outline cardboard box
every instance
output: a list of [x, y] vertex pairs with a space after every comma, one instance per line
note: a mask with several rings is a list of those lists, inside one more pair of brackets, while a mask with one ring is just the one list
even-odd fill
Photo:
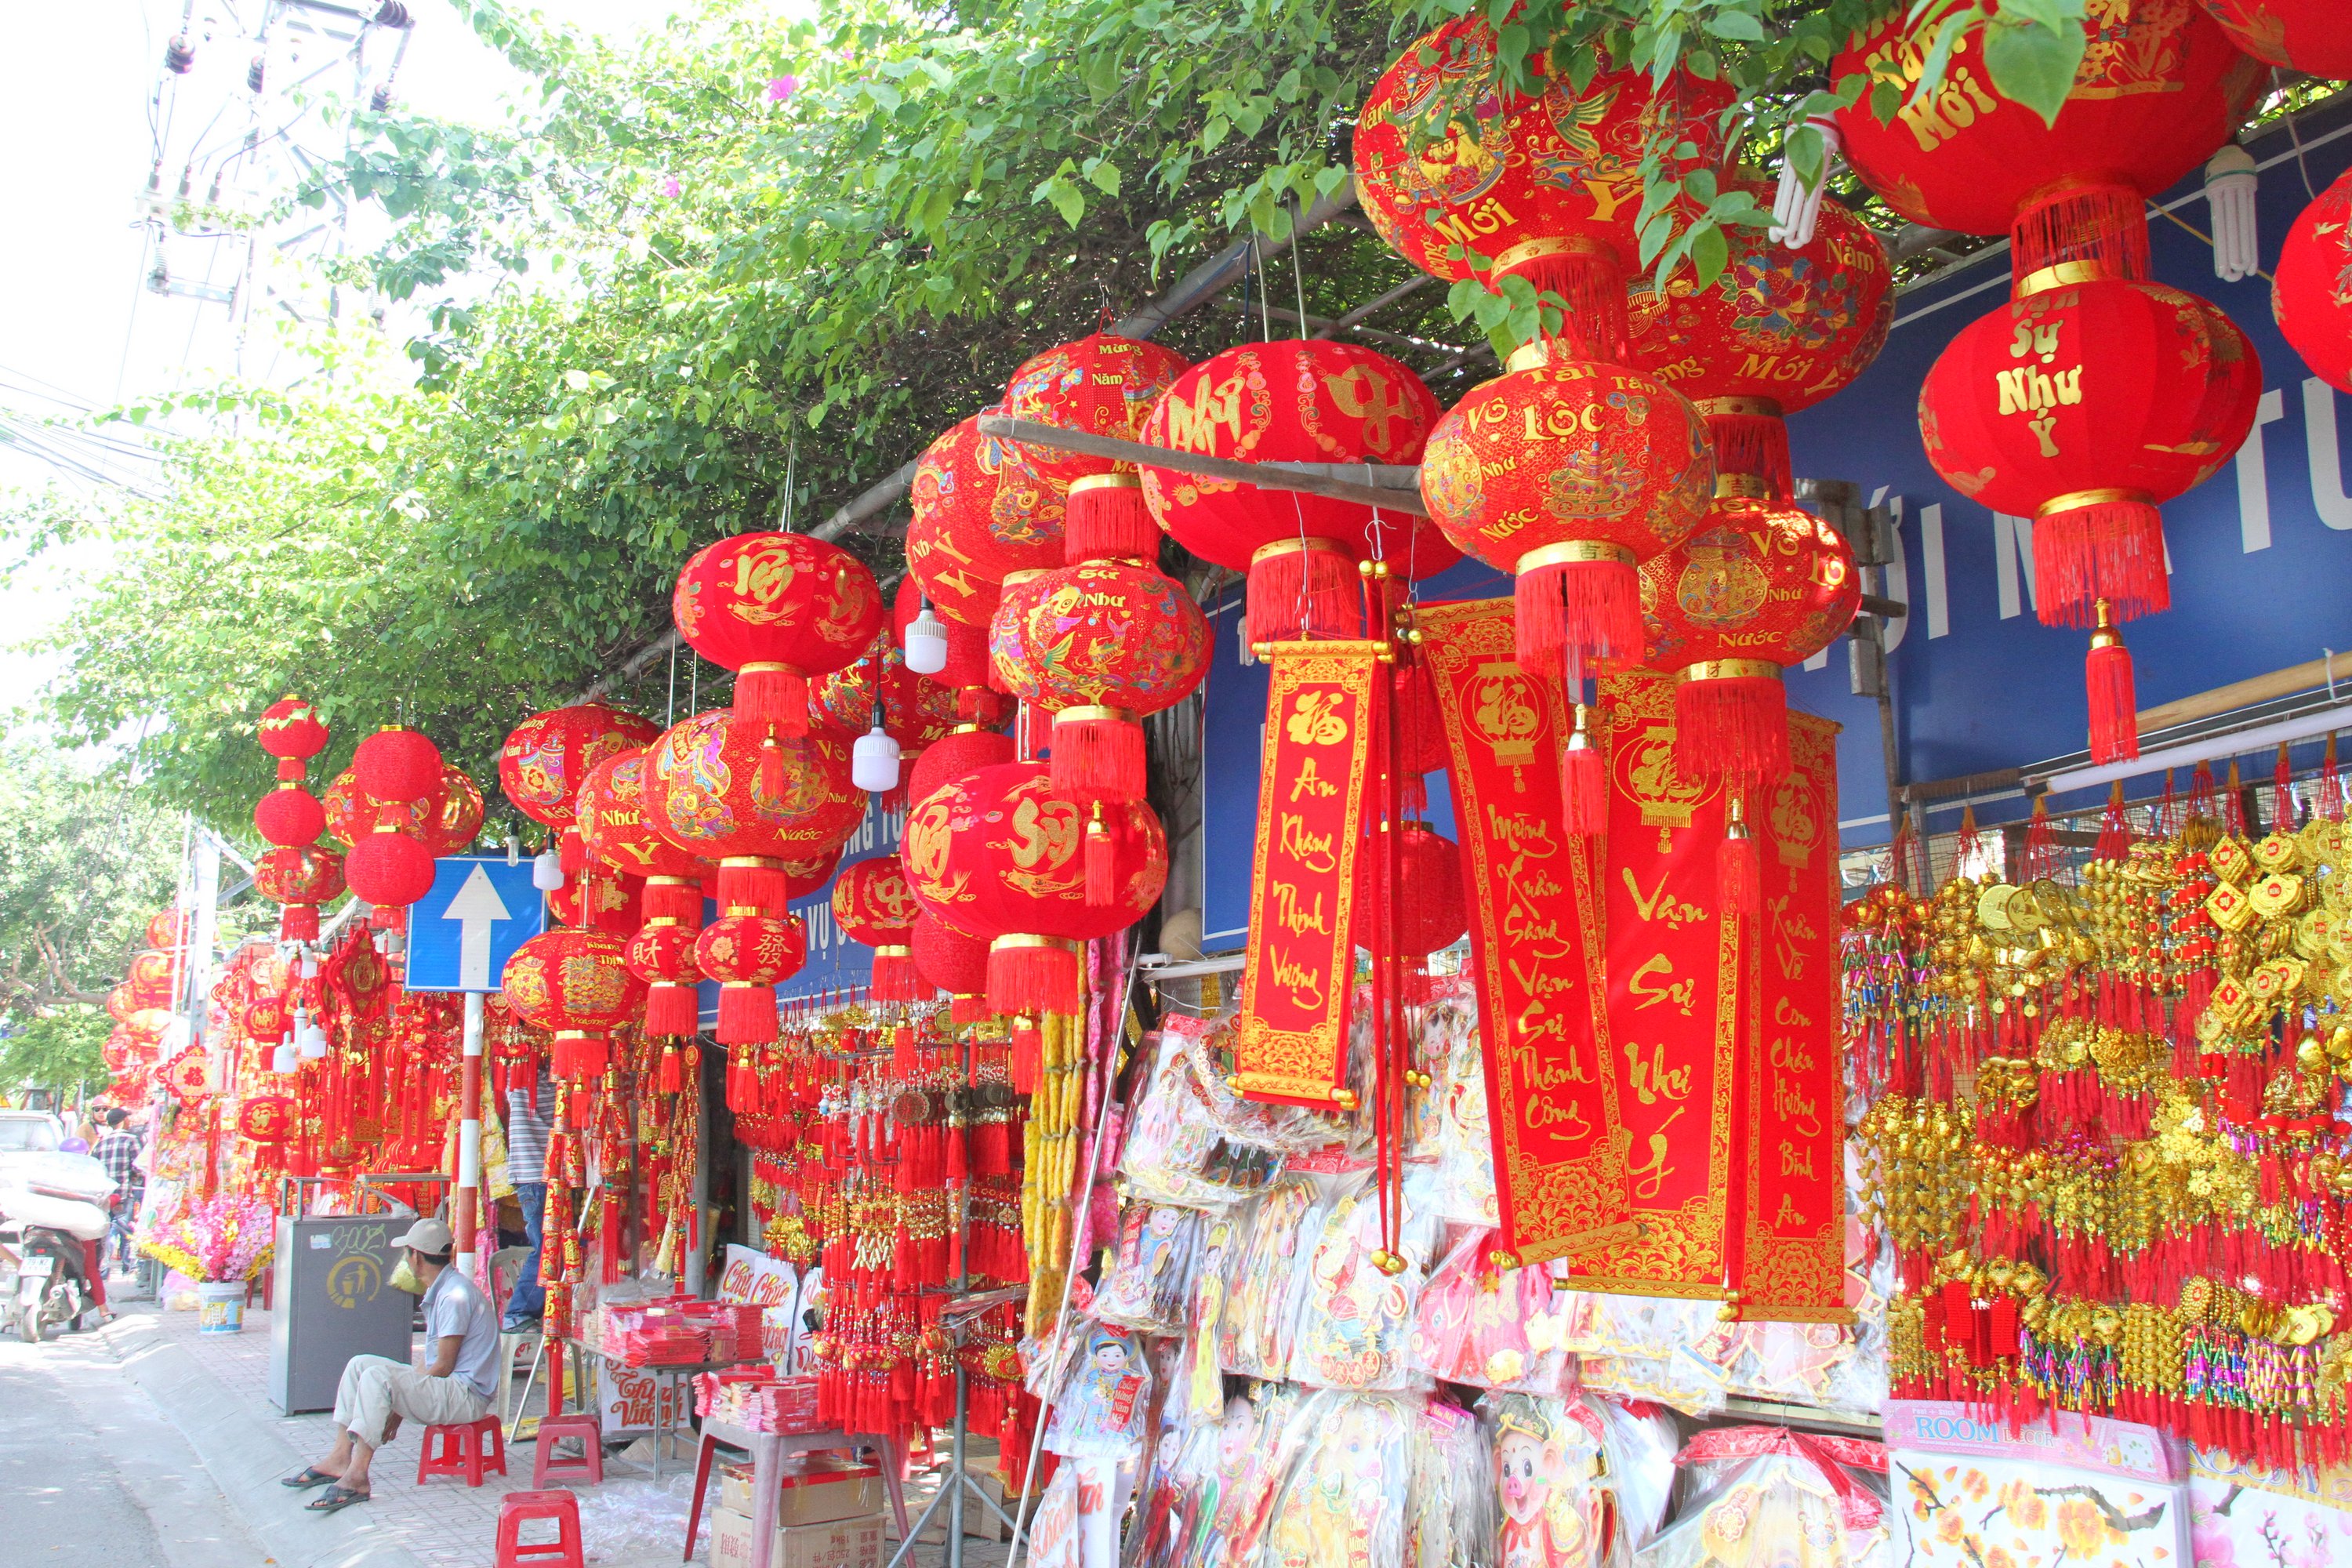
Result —
[[[877, 1466], [856, 1463], [842, 1454], [819, 1452], [786, 1458], [779, 1467], [781, 1479], [776, 1517], [779, 1524], [796, 1525], [825, 1522], [879, 1512], [887, 1502]], [[720, 1468], [718, 1506], [749, 1516], [754, 1514], [753, 1468], [749, 1461], [727, 1461]]]
[[[773, 1535], [769, 1568], [879, 1568], [887, 1561], [883, 1515], [874, 1514], [864, 1517], [779, 1528]], [[723, 1507], [711, 1513], [710, 1568], [751, 1568], [753, 1531], [750, 1517]]]

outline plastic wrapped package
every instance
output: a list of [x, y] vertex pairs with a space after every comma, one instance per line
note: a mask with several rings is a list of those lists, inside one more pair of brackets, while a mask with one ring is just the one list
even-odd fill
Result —
[[1497, 1239], [1494, 1231], [1479, 1226], [1465, 1233], [1430, 1276], [1416, 1303], [1411, 1353], [1415, 1366], [1433, 1376], [1474, 1386], [1559, 1395], [1570, 1391], [1575, 1367], [1561, 1342], [1566, 1322], [1549, 1274], [1539, 1268], [1501, 1268], [1494, 1261]]
[[1421, 1047], [1422, 1066], [1432, 1080], [1422, 1099], [1414, 1152], [1433, 1159], [1443, 1178], [1437, 1190], [1440, 1207], [1447, 1219], [1493, 1228], [1501, 1224], [1495, 1179], [1484, 1063], [1473, 982], [1458, 975], [1439, 982], [1435, 996], [1424, 1011]]
[[1256, 1209], [1254, 1202], [1204, 1216], [1202, 1225], [1178, 1389], [1181, 1398], [1171, 1398], [1171, 1406], [1181, 1405], [1190, 1422], [1202, 1423], [1219, 1420], [1225, 1407], [1220, 1350], [1225, 1331], [1226, 1281], [1236, 1253], [1247, 1247]]
[[1722, 1372], [1696, 1349], [1717, 1325], [1719, 1308], [1712, 1301], [1571, 1291], [1560, 1307], [1569, 1315], [1563, 1342], [1579, 1358], [1578, 1375], [1582, 1388], [1630, 1400], [1660, 1402], [1690, 1415], [1702, 1415], [1722, 1409], [1727, 1392]]
[[1602, 1415], [1592, 1401], [1503, 1393], [1482, 1403], [1481, 1411], [1491, 1447], [1498, 1511], [1498, 1562], [1501, 1568], [1601, 1568], [1623, 1564], [1629, 1556], [1616, 1521]]
[[[1121, 1568], [1172, 1568], [1182, 1560], [1188, 1545], [1207, 1523], [1207, 1510], [1214, 1507], [1218, 1457], [1225, 1436], [1222, 1416], [1190, 1425], [1179, 1423], [1171, 1399], [1169, 1421], [1162, 1427], [1150, 1465], [1139, 1490], [1135, 1516], [1128, 1530]], [[1246, 1402], [1234, 1402], [1239, 1421], [1251, 1422]]]
[[1642, 1401], [1629, 1404], [1596, 1395], [1588, 1395], [1588, 1403], [1601, 1416], [1618, 1522], [1630, 1551], [1637, 1552], [1647, 1545], [1663, 1527], [1674, 1489], [1680, 1437], [1674, 1417], [1660, 1407]]
[[1097, 1320], [1150, 1333], [1171, 1334], [1182, 1331], [1192, 1297], [1202, 1213], [1171, 1205], [1130, 1204], [1123, 1215], [1115, 1265], [1097, 1289], [1094, 1310]]
[[1684, 1451], [1683, 1463], [1693, 1468], [1699, 1489], [1668, 1527], [1635, 1557], [1634, 1568], [1866, 1568], [1883, 1558], [1886, 1536], [1883, 1498], [1844, 1466], [1842, 1453], [1868, 1465], [1872, 1449], [1883, 1468], [1884, 1449], [1875, 1444], [1799, 1435], [1783, 1428], [1743, 1427], [1705, 1431]]
[[1446, 1402], [1433, 1399], [1425, 1405], [1412, 1436], [1412, 1467], [1404, 1563], [1410, 1568], [1498, 1568], [1496, 1493], [1487, 1444], [1475, 1415]]
[[1410, 1359], [1412, 1313], [1443, 1226], [1431, 1203], [1433, 1173], [1415, 1169], [1405, 1175], [1396, 1250], [1404, 1266], [1393, 1275], [1381, 1271], [1373, 1261], [1382, 1247], [1381, 1195], [1370, 1172], [1341, 1179], [1308, 1259], [1309, 1282], [1302, 1303], [1290, 1371], [1292, 1379], [1310, 1385], [1347, 1390], [1394, 1392], [1428, 1385]]
[[1247, 1246], [1233, 1253], [1225, 1281], [1218, 1357], [1223, 1371], [1260, 1378], [1282, 1378], [1291, 1364], [1300, 1309], [1312, 1278], [1306, 1265], [1331, 1202], [1333, 1178], [1289, 1173], [1275, 1184], [1257, 1204]]
[[1258, 1563], [1272, 1510], [1309, 1434], [1309, 1426], [1298, 1418], [1303, 1408], [1315, 1399], [1329, 1399], [1284, 1384], [1259, 1384], [1239, 1412], [1230, 1409], [1223, 1425], [1212, 1482], [1213, 1500], [1204, 1498], [1201, 1525], [1179, 1560], [1180, 1568], [1253, 1568]]
[[1055, 1398], [1044, 1440], [1045, 1450], [1064, 1457], [1132, 1459], [1141, 1455], [1148, 1429], [1153, 1377], [1142, 1343], [1129, 1329], [1097, 1322], [1086, 1330], [1079, 1355]]
[[1202, 1084], [1183, 1030], [1170, 1028], [1145, 1039], [1153, 1053], [1151, 1068], [1129, 1128], [1120, 1164], [1130, 1199], [1207, 1208], [1222, 1207], [1264, 1185], [1279, 1167], [1280, 1156], [1267, 1150], [1233, 1148]]
[[1307, 1430], [1270, 1514], [1258, 1563], [1265, 1568], [1390, 1568], [1405, 1561], [1405, 1521], [1412, 1470], [1412, 1442], [1423, 1403], [1418, 1396], [1323, 1392], [1310, 1396], [1292, 1419]]

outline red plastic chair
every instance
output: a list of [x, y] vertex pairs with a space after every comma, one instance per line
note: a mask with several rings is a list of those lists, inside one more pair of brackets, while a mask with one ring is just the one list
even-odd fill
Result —
[[430, 1426], [425, 1429], [416, 1478], [420, 1487], [432, 1476], [462, 1476], [469, 1487], [481, 1487], [486, 1474], [492, 1470], [501, 1477], [507, 1476], [502, 1425], [496, 1415], [486, 1415], [470, 1423]]
[[[533, 1487], [543, 1487], [549, 1480], [603, 1482], [600, 1418], [583, 1412], [544, 1416], [539, 1424], [533, 1473]], [[583, 1443], [583, 1455], [578, 1459], [557, 1457], [554, 1449], [557, 1440], [567, 1437], [579, 1437]]]
[[[565, 1489], [509, 1492], [503, 1498], [498, 1530], [495, 1568], [584, 1568], [576, 1496]], [[539, 1520], [555, 1520], [559, 1535], [554, 1542], [523, 1545], [520, 1540], [523, 1524]]]

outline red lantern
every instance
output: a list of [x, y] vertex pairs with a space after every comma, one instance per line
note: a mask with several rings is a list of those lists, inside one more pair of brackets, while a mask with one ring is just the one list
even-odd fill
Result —
[[2318, 78], [2336, 79], [2352, 79], [2352, 26], [2347, 26], [2341, 0], [2201, 0], [2204, 7], [2238, 47], [2267, 64], [2299, 70]]
[[910, 933], [913, 962], [921, 980], [936, 990], [947, 992], [952, 997], [950, 1017], [958, 1025], [980, 1023], [989, 1016], [986, 1002], [989, 943], [959, 931], [931, 911], [919, 911]]
[[[950, 689], [955, 717], [962, 722], [993, 728], [1002, 724], [1009, 704], [992, 688], [988, 627], [996, 591], [992, 587], [991, 612], [975, 625], [951, 618], [940, 621], [947, 647], [947, 661], [938, 672], [915, 678], [935, 687]], [[892, 642], [903, 651], [906, 630], [919, 614], [925, 599], [912, 575], [903, 580], [892, 607]]]
[[[257, 739], [263, 752], [283, 762], [303, 762], [326, 749], [330, 732], [313, 705], [290, 693], [264, 710], [259, 721]], [[298, 767], [292, 776], [299, 778], [302, 771]]]
[[434, 848], [413, 833], [395, 826], [381, 826], [355, 841], [343, 861], [343, 874], [349, 889], [374, 909], [371, 922], [380, 930], [396, 927], [399, 912], [428, 893], [435, 877]]
[[144, 929], [145, 938], [150, 947], [163, 949], [176, 948], [188, 941], [189, 919], [184, 912], [174, 909], [166, 909], [151, 917]]
[[1052, 767], [1056, 790], [1080, 804], [1140, 799], [1146, 784], [1146, 742], [1138, 718], [1173, 706], [1196, 689], [1209, 665], [1209, 630], [1204, 614], [1177, 583], [1150, 566], [1106, 559], [1064, 568], [1038, 579], [1015, 651], [998, 647], [998, 670], [1014, 695], [1053, 713]]
[[646, 718], [596, 703], [583, 703], [534, 714], [512, 730], [504, 743], [499, 763], [499, 785], [509, 801], [526, 816], [549, 826], [562, 828], [574, 825], [576, 798], [587, 775], [604, 759], [650, 743], [661, 728]]
[[1014, 761], [1015, 748], [1009, 735], [966, 726], [956, 731], [926, 750], [915, 763], [908, 784], [907, 799], [909, 804], [918, 804], [947, 784], [980, 769]]
[[1644, 564], [1642, 586], [1649, 665], [1677, 677], [1675, 766], [1684, 779], [1728, 779], [1743, 789], [1786, 775], [1790, 763], [1783, 671], [1827, 646], [1848, 626], [1860, 605], [1859, 579], [1847, 542], [1821, 520], [1790, 506], [1734, 499], [1721, 501], [1696, 533]]
[[706, 861], [677, 847], [653, 829], [644, 814], [640, 784], [649, 749], [639, 745], [608, 755], [589, 770], [575, 798], [575, 822], [588, 853], [608, 870], [645, 879], [645, 907], [648, 920], [672, 919], [693, 930], [700, 925], [701, 901], [700, 880], [709, 868]]
[[2298, 216], [2282, 247], [2275, 270], [2271, 298], [2273, 313], [2283, 335], [2319, 379], [2341, 391], [2352, 392], [2352, 171], [2322, 192]]
[[[1137, 440], [1153, 405], [1188, 366], [1181, 356], [1150, 342], [1097, 332], [1037, 354], [1020, 365], [1008, 384], [1003, 408], [1007, 416], [1127, 440]], [[1033, 444], [1013, 448], [1032, 472], [1069, 488], [1065, 528], [1066, 561], [1076, 563], [1107, 556], [1145, 560], [1156, 556], [1158, 534], [1144, 502], [1134, 465]]]
[[[1459, 846], [1423, 822], [1407, 820], [1398, 824], [1399, 868], [1397, 885], [1399, 952], [1423, 957], [1452, 945], [1469, 930]], [[1373, 909], [1371, 881], [1376, 870], [1377, 839], [1367, 844], [1356, 894], [1359, 910]]]
[[421, 839], [436, 854], [448, 854], [467, 847], [478, 834], [485, 811], [479, 788], [462, 771], [444, 763], [439, 784], [425, 795], [406, 801], [378, 800], [361, 788], [353, 772], [347, 769], [329, 785], [322, 803], [326, 832], [348, 848], [379, 826], [389, 824]]
[[480, 788], [466, 773], [451, 764], [441, 769], [441, 779], [432, 801], [433, 808], [425, 831], [419, 836], [427, 838], [438, 855], [454, 855], [470, 847], [480, 833], [486, 812], [486, 803]]
[[135, 997], [131, 989], [127, 984], [118, 984], [110, 989], [105, 1005], [106, 1012], [119, 1024], [126, 1022], [131, 1015], [145, 1004]]
[[124, 983], [136, 1006], [168, 1006], [175, 989], [174, 962], [170, 954], [160, 951], [148, 951], [135, 955], [128, 967]]
[[931, 443], [920, 457], [909, 493], [913, 514], [905, 538], [908, 571], [920, 591], [949, 623], [986, 626], [999, 585], [1009, 572], [1049, 570], [1064, 561], [1063, 527], [1067, 485], [1023, 462], [1003, 442], [978, 433], [977, 416], [961, 421]]
[[881, 621], [882, 602], [871, 570], [845, 550], [807, 535], [764, 531], [726, 538], [698, 551], [681, 570], [671, 605], [678, 633], [697, 653], [737, 673], [733, 708], [737, 713], [772, 724], [788, 737], [804, 733], [807, 718], [807, 681], [856, 660], [869, 647]]
[[915, 754], [952, 730], [959, 721], [957, 695], [953, 690], [906, 668], [903, 653], [893, 639], [878, 637], [866, 658], [829, 674], [811, 687], [809, 704], [810, 721], [852, 738], [866, 733], [876, 721], [876, 664], [880, 662], [881, 719], [886, 732], [898, 742], [904, 755]]
[[244, 1098], [239, 1106], [236, 1127], [238, 1137], [265, 1147], [285, 1143], [297, 1134], [300, 1119], [298, 1100], [288, 1095], [262, 1095]]
[[[1244, 344], [1221, 353], [1181, 374], [1143, 426], [1140, 440], [1174, 450], [1240, 460], [1400, 465], [1416, 464], [1442, 407], [1408, 366], [1354, 343], [1310, 340]], [[1249, 637], [1254, 643], [1299, 637], [1358, 637], [1362, 631], [1360, 563], [1376, 553], [1415, 579], [1441, 571], [1460, 558], [1434, 530], [1408, 514], [1379, 513], [1362, 504], [1145, 466], [1141, 471], [1144, 498], [1159, 525], [1195, 555], [1248, 575]]]
[[656, 916], [647, 921], [629, 940], [624, 959], [631, 973], [648, 984], [646, 1028], [649, 1035], [667, 1037], [693, 1036], [698, 1029], [697, 983], [702, 975], [694, 957], [699, 923], [698, 915], [692, 926], [672, 916]]
[[674, 846], [701, 858], [720, 861], [718, 895], [722, 906], [744, 905], [780, 913], [787, 898], [781, 862], [807, 860], [838, 848], [865, 816], [866, 797], [850, 781], [850, 742], [821, 730], [782, 746], [763, 741], [761, 723], [722, 709], [695, 716], [661, 735], [649, 749], [649, 763], [640, 773], [640, 803], [646, 824]]
[[730, 1045], [760, 1044], [775, 1039], [780, 1030], [774, 987], [798, 972], [806, 959], [806, 928], [798, 916], [772, 916], [736, 905], [709, 924], [698, 937], [694, 960], [703, 974], [721, 984], [715, 1035], [719, 1043]]
[[257, 891], [282, 905], [280, 936], [284, 941], [316, 942], [320, 931], [318, 907], [343, 893], [346, 886], [341, 858], [314, 846], [275, 847], [257, 859], [253, 878]]
[[1714, 471], [1698, 414], [1681, 395], [1636, 370], [1586, 362], [1545, 365], [1540, 348], [1513, 357], [1527, 363], [1475, 388], [1442, 419], [1423, 456], [1420, 488], [1432, 516], [1455, 545], [1492, 566], [1516, 574], [1517, 659], [1529, 673], [1557, 669], [1564, 654], [1570, 686], [1580, 686], [1591, 664], [1636, 659], [1642, 644], [1636, 566], [1685, 537], [1702, 518], [1712, 494]]
[[875, 949], [870, 994], [881, 1001], [915, 1001], [919, 986], [911, 949], [911, 928], [919, 908], [897, 857], [878, 857], [853, 864], [835, 882], [830, 904], [836, 925], [848, 938]]
[[173, 1021], [173, 1015], [161, 1007], [149, 1006], [134, 1009], [121, 1025], [133, 1040], [142, 1046], [151, 1047], [156, 1044]]
[[443, 763], [439, 750], [428, 737], [402, 726], [389, 725], [362, 742], [353, 755], [352, 772], [358, 787], [364, 794], [384, 804], [404, 804], [433, 796], [441, 783]]
[[566, 879], [563, 887], [548, 893], [548, 909], [556, 922], [604, 931], [625, 937], [634, 934], [644, 919], [643, 897], [645, 885], [641, 879], [600, 869]]
[[298, 779], [282, 781], [257, 801], [254, 813], [255, 827], [264, 840], [273, 845], [291, 847], [313, 844], [328, 824], [323, 805]]
[[292, 1025], [291, 1012], [287, 996], [281, 992], [272, 991], [254, 996], [245, 1004], [238, 1020], [239, 1027], [249, 1040], [272, 1046], [284, 1040]]
[[508, 960], [500, 987], [516, 1015], [553, 1033], [552, 1069], [559, 1078], [584, 1081], [601, 1076], [609, 1063], [609, 1032], [632, 1021], [645, 1003], [645, 985], [625, 967], [625, 943], [618, 937], [597, 931], [562, 928], [530, 938]]
[[1010, 696], [1015, 689], [1009, 671], [1018, 668], [1024, 660], [1027, 616], [1045, 588], [1047, 571], [1024, 571], [1012, 574], [1004, 580], [989, 627], [991, 685]]
[[[1167, 842], [1156, 815], [1141, 802], [1126, 803], [1090, 818], [1077, 804], [1055, 795], [1042, 764], [1016, 763], [982, 770], [921, 802], [908, 816], [902, 856], [910, 885], [924, 906], [959, 929], [990, 939], [989, 1000], [997, 1013], [1077, 1012], [1082, 999], [1077, 944], [1121, 931], [1146, 913], [1160, 896], [1167, 873]], [[1109, 902], [1090, 900], [1087, 884], [1097, 881], [1109, 889]], [[1100, 879], [1086, 860], [1103, 860]]]
[[[1857, 37], [1831, 66], [1832, 81], [1866, 73], [1874, 89], [1837, 116], [1845, 158], [1893, 210], [1923, 226], [1980, 235], [2013, 234], [2012, 276], [2021, 283], [2040, 269], [2068, 259], [2099, 259], [2128, 276], [2147, 276], [2147, 242], [2142, 204], [2203, 163], [2240, 124], [2268, 73], [2236, 50], [2211, 18], [2180, 0], [2114, 0], [2084, 23], [2090, 37], [2069, 96], [2053, 123], [1998, 92], [1983, 62], [1981, 34], [1963, 34], [1948, 59], [1943, 86], [1921, 101], [1912, 102], [1929, 40], [1909, 38], [1902, 12]], [[1892, 122], [1882, 122], [1873, 104], [1880, 83], [1900, 95]]]
[[788, 901], [800, 899], [821, 889], [833, 879], [843, 852], [842, 847], [837, 845], [823, 854], [806, 859], [782, 861], [781, 868], [784, 880], [784, 897]]
[[2092, 276], [2032, 291], [1962, 330], [1931, 369], [1921, 391], [1919, 420], [1929, 461], [1955, 489], [1999, 512], [2033, 517], [2036, 612], [2045, 624], [2098, 627], [2090, 661], [2091, 752], [2101, 763], [2137, 754], [2130, 661], [2112, 624], [2168, 605], [2159, 504], [2196, 486], [2230, 460], [2251, 429], [2263, 383], [2253, 347], [2217, 308], [2166, 286], [2098, 275], [2095, 263], [2072, 263], [2063, 271]]

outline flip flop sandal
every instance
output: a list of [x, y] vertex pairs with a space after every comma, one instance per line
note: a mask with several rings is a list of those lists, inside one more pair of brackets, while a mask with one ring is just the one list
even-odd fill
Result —
[[280, 1485], [296, 1489], [305, 1489], [335, 1482], [339, 1477], [322, 1472], [314, 1468], [307, 1468], [297, 1475], [281, 1479]]
[[324, 1514], [334, 1512], [353, 1504], [370, 1500], [370, 1492], [352, 1490], [338, 1485], [331, 1485], [316, 1500], [308, 1504], [306, 1510]]

